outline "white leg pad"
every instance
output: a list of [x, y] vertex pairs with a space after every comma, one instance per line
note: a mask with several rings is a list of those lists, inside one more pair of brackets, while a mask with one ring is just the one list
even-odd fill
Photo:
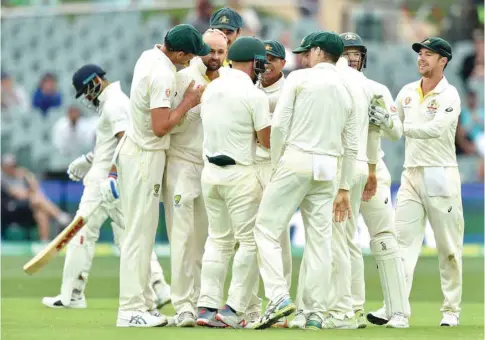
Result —
[[377, 265], [382, 288], [388, 317], [390, 318], [394, 313], [402, 313], [409, 318], [410, 313], [409, 300], [408, 300], [403, 262], [401, 257], [397, 240], [393, 234], [379, 234], [371, 240], [370, 244], [371, 250], [375, 258]]

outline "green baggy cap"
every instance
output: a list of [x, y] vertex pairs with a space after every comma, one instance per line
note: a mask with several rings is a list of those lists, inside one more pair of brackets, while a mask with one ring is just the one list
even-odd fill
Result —
[[322, 32], [324, 31], [317, 31], [309, 34], [303, 38], [300, 44], [300, 46], [292, 51], [294, 54], [298, 54], [306, 52], [310, 50], [311, 48], [310, 44], [313, 39], [318, 33]]
[[327, 31], [323, 31], [315, 35], [310, 43], [310, 47], [319, 47], [326, 52], [336, 56], [342, 56], [344, 49], [344, 43], [341, 37], [337, 33]]
[[211, 28], [222, 29], [226, 29], [234, 31], [243, 27], [243, 22], [242, 17], [238, 13], [233, 10], [229, 8], [221, 8], [212, 14], [210, 18], [209, 24]]
[[261, 59], [266, 59], [266, 52], [265, 45], [262, 41], [258, 39], [253, 37], [248, 37], [247, 36], [236, 39], [229, 49], [228, 54], [228, 59], [232, 61], [239, 62], [245, 62], [254, 60], [257, 57]]
[[415, 52], [419, 53], [420, 49], [423, 48], [433, 51], [444, 57], [448, 58], [448, 63], [452, 58], [452, 49], [450, 44], [445, 40], [439, 37], [430, 37], [419, 43], [413, 43], [412, 48]]
[[207, 55], [211, 51], [210, 47], [204, 42], [201, 34], [196, 28], [191, 25], [187, 24], [181, 24], [174, 27], [167, 32], [165, 39], [165, 44], [169, 50], [176, 51], [182, 51], [186, 53], [190, 53], [195, 54], [199, 56], [203, 56]]
[[273, 40], [266, 40], [264, 41], [263, 41], [266, 50], [266, 54], [268, 54], [278, 58], [285, 59], [286, 55], [286, 53], [285, 49], [283, 45], [277, 41]]

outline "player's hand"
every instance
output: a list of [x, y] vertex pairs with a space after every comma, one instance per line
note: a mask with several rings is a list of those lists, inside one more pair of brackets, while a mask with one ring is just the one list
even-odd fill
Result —
[[191, 108], [196, 106], [201, 103], [200, 102], [203, 93], [205, 89], [205, 86], [195, 86], [195, 81], [192, 80], [185, 92], [184, 95], [184, 100], [188, 101], [190, 104]]
[[352, 213], [350, 205], [350, 199], [348, 190], [342, 190], [341, 188], [338, 192], [333, 204], [334, 221], [338, 223], [344, 221], [352, 216]]
[[375, 173], [370, 173], [367, 180], [363, 193], [362, 198], [363, 201], [368, 201], [374, 196], [375, 196], [377, 188], [377, 178]]
[[70, 179], [74, 181], [79, 181], [83, 179], [90, 169], [91, 167], [94, 156], [92, 152], [87, 153], [89, 154], [82, 155], [71, 162], [68, 168], [67, 173]]
[[370, 105], [368, 112], [370, 122], [375, 125], [380, 126], [382, 125], [389, 129], [391, 129], [393, 124], [392, 119], [390, 115], [387, 111], [387, 110], [381, 107], [374, 105]]
[[109, 206], [113, 204], [119, 197], [120, 196], [118, 186], [117, 179], [117, 175], [114, 173], [110, 173], [109, 177], [103, 182], [102, 182], [100, 186], [100, 190], [102, 198], [103, 203], [104, 203]]

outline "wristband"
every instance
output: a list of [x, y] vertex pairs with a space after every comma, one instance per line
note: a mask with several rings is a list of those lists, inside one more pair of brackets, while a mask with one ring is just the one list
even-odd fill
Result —
[[108, 176], [109, 179], [110, 177], [113, 178], [117, 179], [117, 177], [118, 177], [116, 172], [110, 172]]

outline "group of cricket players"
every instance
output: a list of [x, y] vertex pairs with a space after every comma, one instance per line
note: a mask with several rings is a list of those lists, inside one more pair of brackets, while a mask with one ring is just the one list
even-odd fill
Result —
[[[455, 153], [455, 132], [461, 108], [459, 94], [442, 73], [452, 58], [451, 46], [442, 38], [432, 37], [412, 45], [421, 79], [404, 86], [394, 101], [387, 87], [365, 77], [367, 48], [358, 34], [320, 31], [307, 35], [293, 52], [299, 55], [303, 68], [284, 76], [285, 48], [278, 41], [262, 41], [254, 37], [240, 37], [242, 17], [232, 9], [222, 8], [211, 15], [210, 28], [202, 34], [189, 24], [177, 25], [168, 31], [162, 43], [142, 53], [135, 66], [129, 97], [122, 92], [119, 82], [109, 82], [103, 69], [93, 64], [84, 65], [72, 76], [77, 97], [100, 114], [95, 150], [72, 161], [67, 172], [72, 180], [83, 180], [85, 187], [77, 214], [88, 218], [87, 223], [67, 246], [60, 296], [43, 298], [44, 305], [55, 308], [86, 308], [85, 289], [101, 225], [111, 217], [116, 244], [120, 251], [120, 294], [117, 327], [154, 327], [161, 326], [265, 329], [271, 327], [310, 329], [359, 329], [370, 323], [391, 328], [408, 328], [411, 313], [409, 296], [424, 235], [426, 219], [430, 221], [437, 243], [443, 300], [441, 326], [458, 326], [462, 288], [462, 248], [464, 227], [460, 178]], [[382, 308], [364, 314], [365, 292], [363, 254], [353, 238], [361, 212], [371, 235], [370, 248], [377, 264], [384, 300]], [[391, 202], [390, 189], [391, 179], [380, 146], [381, 137], [397, 140], [405, 136], [405, 161], [395, 212]], [[297, 209], [301, 210], [306, 237], [295, 300], [290, 296], [292, 261], [288, 224]], [[155, 237], [160, 218], [165, 218], [171, 249], [171, 287], [167, 284], [154, 250]], [[171, 302], [177, 315], [165, 318], [157, 309]], [[227, 301], [223, 292], [230, 260], [234, 259]], [[264, 311], [259, 291], [260, 276], [268, 303]], [[164, 202], [165, 216], [159, 216], [159, 203]]]

